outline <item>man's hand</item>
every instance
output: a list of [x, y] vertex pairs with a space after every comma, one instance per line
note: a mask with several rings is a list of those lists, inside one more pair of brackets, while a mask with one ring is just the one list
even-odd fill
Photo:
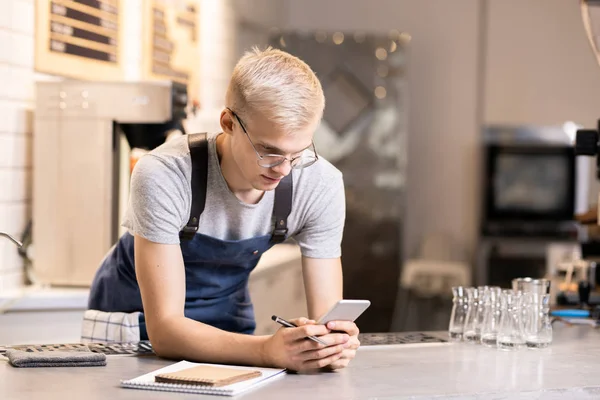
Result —
[[332, 321], [327, 324], [327, 328], [331, 331], [344, 332], [350, 337], [347, 343], [348, 346], [342, 351], [342, 355], [324, 368], [328, 370], [333, 370], [345, 368], [356, 355], [356, 351], [360, 346], [360, 342], [358, 338], [359, 330], [355, 323], [350, 321]]
[[[344, 333], [332, 333], [323, 325], [316, 325], [314, 321], [303, 318], [289, 321], [299, 326], [295, 328], [281, 328], [264, 343], [264, 356], [266, 364], [299, 372], [319, 369], [331, 365], [344, 356], [344, 350], [349, 348], [349, 336]], [[329, 345], [327, 347], [306, 337], [317, 336]]]

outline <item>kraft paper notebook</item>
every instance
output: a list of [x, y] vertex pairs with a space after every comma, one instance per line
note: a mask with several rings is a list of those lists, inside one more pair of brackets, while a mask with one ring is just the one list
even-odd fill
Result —
[[121, 380], [121, 386], [127, 388], [191, 393], [198, 394], [212, 394], [226, 396], [234, 396], [272, 381], [272, 378], [283, 375], [285, 369], [261, 368], [197, 363], [182, 361], [130, 380]]

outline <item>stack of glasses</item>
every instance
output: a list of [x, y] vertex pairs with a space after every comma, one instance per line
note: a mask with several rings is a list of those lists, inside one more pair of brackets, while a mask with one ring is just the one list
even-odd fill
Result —
[[512, 281], [512, 289], [503, 289], [495, 286], [467, 287], [453, 287], [453, 305], [449, 328], [449, 336], [451, 341], [473, 343], [507, 350], [518, 349], [523, 347], [534, 348], [546, 348], [552, 343], [552, 329], [549, 312], [549, 296], [550, 281], [543, 279], [519, 278]]

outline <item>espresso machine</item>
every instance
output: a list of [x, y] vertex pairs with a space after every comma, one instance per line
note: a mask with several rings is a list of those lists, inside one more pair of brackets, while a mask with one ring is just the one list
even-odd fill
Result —
[[186, 85], [166, 81], [132, 82], [105, 82], [66, 80], [37, 82], [34, 124], [33, 157], [35, 167], [33, 173], [32, 240], [33, 254], [30, 275], [35, 276], [36, 283], [65, 286], [89, 286], [102, 259], [123, 231], [119, 226], [126, 208], [129, 194], [130, 148], [151, 150], [163, 143], [171, 132], [185, 133], [184, 124], [188, 102]]
[[[598, 208], [577, 216], [576, 217], [586, 230], [586, 233], [581, 241], [580, 248], [581, 260], [576, 260], [572, 263], [579, 268], [573, 272], [577, 277], [577, 281], [572, 285], [577, 287], [576, 294], [574, 289], [560, 294], [557, 300], [559, 304], [571, 304], [576, 303], [582, 306], [596, 306], [600, 305], [600, 292], [596, 289], [600, 288], [600, 269], [596, 267], [600, 260], [600, 229], [598, 217]], [[576, 156], [590, 156], [596, 158], [596, 178], [600, 180], [600, 160], [599, 156], [600, 140], [599, 130], [585, 129], [577, 131], [576, 137], [575, 152]], [[598, 121], [598, 125], [600, 130], [600, 121]]]

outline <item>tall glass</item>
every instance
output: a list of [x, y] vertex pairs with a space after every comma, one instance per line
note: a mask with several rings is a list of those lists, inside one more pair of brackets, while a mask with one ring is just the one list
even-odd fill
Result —
[[490, 287], [489, 290], [483, 300], [483, 304], [484, 314], [481, 329], [481, 344], [490, 347], [496, 347], [497, 343], [497, 336], [501, 313], [500, 312], [500, 301], [501, 289], [498, 287]]
[[477, 288], [471, 288], [468, 292], [468, 310], [464, 329], [463, 340], [469, 343], [479, 343], [480, 339], [480, 321], [479, 316], [481, 311], [480, 306], [480, 290], [483, 292], [483, 290]]
[[523, 334], [523, 329], [522, 296], [521, 292], [516, 292], [512, 290], [502, 290], [501, 299], [502, 304], [500, 322], [497, 337], [497, 347], [506, 350], [512, 350], [520, 348], [524, 346], [525, 342]]
[[449, 326], [449, 337], [451, 341], [458, 342], [463, 340], [463, 334], [468, 308], [468, 303], [467, 288], [461, 287], [452, 287], [453, 299], [453, 304]]
[[552, 327], [549, 312], [550, 295], [537, 293], [527, 293], [528, 302], [528, 306], [526, 314], [526, 318], [523, 325], [524, 331], [525, 343], [528, 348], [546, 348], [552, 343]]

